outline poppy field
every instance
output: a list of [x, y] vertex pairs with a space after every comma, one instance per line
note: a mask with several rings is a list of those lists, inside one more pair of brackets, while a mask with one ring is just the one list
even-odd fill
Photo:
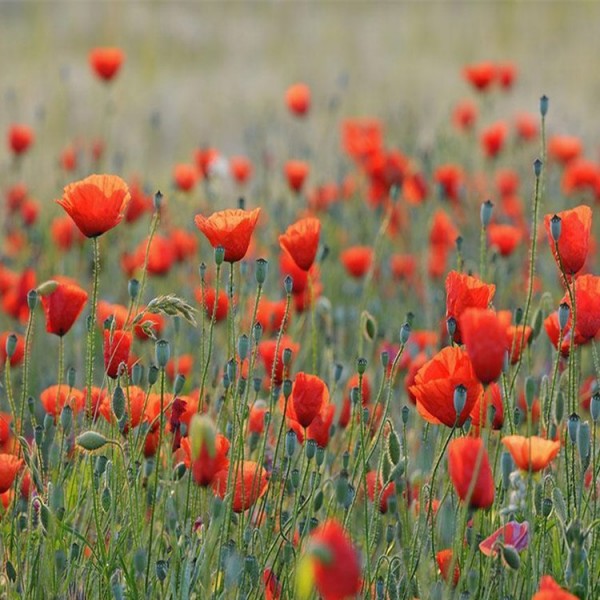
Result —
[[[473, 51], [436, 85], [449, 91], [426, 96], [417, 88], [413, 103], [353, 86], [342, 72], [334, 81], [286, 71], [286, 85], [272, 85], [260, 67], [236, 81], [248, 99], [233, 107], [226, 87], [195, 90], [203, 125], [182, 110], [183, 89], [163, 74], [146, 92], [131, 72], [161, 64], [152, 47], [127, 43], [107, 25], [102, 35], [77, 44], [64, 65], [39, 76], [47, 87], [32, 106], [27, 79], [12, 67], [0, 78], [5, 92], [0, 157], [0, 593], [3, 598], [172, 598], [268, 600], [435, 599], [591, 600], [600, 597], [600, 275], [596, 275], [600, 168], [597, 145], [544, 87], [533, 93], [528, 81], [541, 81], [530, 61]], [[16, 23], [45, 9], [7, 7], [0, 14]], [[205, 44], [205, 60], [219, 68], [219, 48]], [[182, 40], [191, 31], [178, 20]]]

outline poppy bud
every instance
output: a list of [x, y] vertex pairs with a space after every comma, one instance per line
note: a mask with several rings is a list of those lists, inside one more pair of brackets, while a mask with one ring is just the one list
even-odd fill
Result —
[[170, 346], [168, 341], [164, 339], [156, 341], [155, 350], [155, 355], [157, 364], [160, 369], [164, 369], [169, 360], [170, 356]]
[[406, 425], [408, 421], [410, 411], [408, 406], [404, 405], [401, 410], [401, 416], [403, 424]]
[[184, 375], [180, 373], [176, 376], [173, 387], [173, 394], [176, 396], [180, 394], [185, 384], [186, 379]]
[[166, 579], [168, 572], [168, 562], [164, 560], [158, 560], [156, 564], [156, 574], [159, 581], [162, 582]]
[[368, 424], [370, 413], [369, 409], [368, 407], [364, 407], [362, 411], [362, 415], [364, 425]]
[[245, 392], [247, 380], [245, 378], [241, 377], [240, 377], [238, 381], [238, 394], [239, 396], [243, 396], [244, 392]]
[[522, 420], [523, 413], [519, 407], [515, 407], [514, 410], [514, 421], [515, 427], [517, 427], [521, 424]]
[[41, 425], [37, 425], [34, 429], [34, 438], [36, 445], [36, 446], [40, 447], [43, 441], [43, 426]]
[[519, 326], [521, 324], [523, 316], [523, 310], [521, 307], [517, 307], [515, 311], [515, 325]]
[[130, 279], [128, 283], [128, 290], [129, 296], [131, 300], [135, 300], [137, 297], [139, 292], [140, 284], [138, 280], [136, 279]]
[[[222, 382], [223, 382], [223, 386], [227, 391], [229, 387], [230, 387], [231, 383], [230, 375], [226, 372], [224, 372]], [[230, 433], [228, 433], [228, 437], [230, 437]]]
[[206, 263], [202, 262], [199, 267], [199, 271], [200, 277], [202, 282], [205, 282], [207, 267]]
[[321, 467], [324, 461], [325, 455], [325, 449], [322, 447], [318, 446], [316, 452], [316, 463], [318, 467]]
[[360, 402], [360, 388], [357, 386], [351, 388], [350, 395], [351, 400], [353, 406], [357, 406]]
[[256, 259], [256, 264], [255, 277], [258, 285], [262, 285], [265, 282], [268, 271], [268, 261], [262, 258]]
[[291, 295], [293, 288], [293, 278], [289, 275], [287, 275], [284, 279], [284, 288], [287, 295]]
[[383, 368], [386, 369], [389, 363], [389, 354], [387, 351], [383, 351], [380, 355], [380, 360]]
[[520, 559], [518, 551], [512, 546], [502, 544], [502, 556], [504, 560], [509, 567], [514, 570], [518, 570], [520, 566]]
[[[402, 325], [402, 326], [400, 330], [400, 341], [402, 345], [405, 345], [408, 341], [410, 337], [411, 332], [411, 328], [410, 324], [407, 322]], [[454, 325], [456, 325], [456, 323], [454, 320]]]
[[238, 355], [241, 361], [245, 360], [247, 356], [249, 347], [249, 339], [246, 334], [242, 334], [238, 339]]
[[540, 113], [542, 117], [545, 117], [548, 111], [549, 98], [545, 95], [542, 95], [540, 99]]
[[138, 386], [141, 382], [143, 377], [144, 371], [144, 366], [140, 363], [135, 363], [132, 368], [131, 377], [133, 385]]
[[104, 487], [104, 488], [101, 495], [101, 505], [104, 511], [108, 513], [111, 507], [112, 502], [111, 491], [110, 493], [110, 488], [106, 487]]
[[219, 266], [224, 262], [225, 253], [225, 249], [221, 246], [217, 246], [214, 250], [214, 257], [215, 263], [218, 267]]
[[237, 365], [235, 360], [233, 359], [232, 359], [227, 362], [226, 367], [226, 373], [230, 381], [235, 381], [237, 373]]
[[459, 418], [463, 411], [466, 403], [467, 397], [467, 389], [464, 385], [460, 384], [455, 387], [453, 399], [454, 408], [456, 413], [457, 419]]
[[540, 177], [543, 164], [541, 160], [539, 158], [535, 160], [533, 164], [534, 168], [534, 173], [536, 177]]
[[159, 211], [161, 207], [163, 198], [163, 194], [162, 194], [159, 189], [155, 194], [153, 200], [154, 211]]
[[109, 442], [102, 434], [94, 431], [90, 430], [78, 435], [75, 441], [77, 445], [81, 446], [84, 450], [93, 451], [101, 448]]
[[75, 384], [76, 372], [76, 371], [74, 367], [70, 367], [67, 371], [66, 378], [67, 384], [69, 388], [73, 388]]
[[558, 312], [558, 319], [559, 323], [560, 331], [563, 331], [567, 325], [570, 314], [570, 306], [565, 302], [559, 305]]
[[293, 381], [289, 379], [285, 379], [283, 383], [282, 390], [283, 390], [284, 398], [287, 400], [290, 396], [292, 391], [293, 385]]
[[555, 214], [550, 218], [550, 230], [553, 241], [557, 243], [560, 237], [562, 228], [562, 218]]
[[584, 422], [580, 422], [577, 433], [577, 447], [581, 462], [587, 469], [587, 463], [589, 463], [590, 453], [590, 427], [588, 421]]
[[16, 350], [17, 342], [18, 340], [16, 334], [12, 333], [7, 337], [5, 347], [5, 352], [8, 359], [12, 358]]
[[577, 437], [577, 432], [579, 427], [580, 417], [576, 413], [572, 413], [568, 419], [568, 429], [569, 437], [572, 443], [576, 443]]
[[349, 494], [349, 487], [347, 477], [342, 473], [337, 479], [335, 488], [336, 494], [336, 498], [339, 504], [343, 506], [346, 504], [347, 498]]
[[481, 224], [484, 229], [489, 225], [491, 218], [493, 210], [493, 204], [489, 199], [481, 204], [480, 213]]
[[531, 376], [527, 376], [525, 382], [525, 398], [527, 407], [530, 412], [534, 403], [535, 387], [535, 382]]
[[68, 433], [70, 430], [72, 422], [73, 409], [68, 405], [64, 405], [61, 413], [60, 420], [61, 426], [64, 432]]
[[216, 433], [212, 421], [206, 415], [196, 414], [192, 418], [190, 424], [189, 435], [191, 455], [192, 460], [195, 461], [199, 456], [204, 447], [212, 460], [216, 455]]
[[289, 430], [286, 435], [285, 446], [286, 444], [286, 453], [288, 457], [292, 457], [295, 451], [297, 439], [295, 432], [293, 430]]
[[542, 514], [544, 518], [548, 518], [550, 515], [552, 511], [553, 507], [553, 502], [551, 498], [544, 498], [542, 502]]
[[557, 398], [555, 408], [555, 416], [558, 423], [562, 422], [564, 415], [564, 407], [565, 401], [564, 394], [561, 389], [557, 394]]
[[387, 438], [387, 449], [389, 458], [393, 465], [398, 465], [400, 458], [400, 442], [397, 434], [393, 426]]
[[512, 458], [510, 453], [504, 450], [501, 455], [501, 464], [502, 482], [502, 486], [504, 490], [508, 490], [510, 483], [510, 475], [512, 471], [514, 466]]
[[297, 469], [293, 469], [291, 472], [290, 481], [291, 479], [291, 484], [294, 489], [298, 488], [300, 484], [300, 471]]
[[532, 323], [532, 334], [529, 340], [529, 344], [530, 342], [538, 337], [540, 333], [542, 327], [543, 321], [543, 312], [541, 308], [538, 308], [533, 316]]
[[591, 398], [590, 407], [590, 413], [595, 424], [600, 417], [600, 393], [596, 392]]
[[338, 383], [342, 375], [343, 371], [343, 365], [340, 363], [336, 363], [334, 370], [334, 379], [335, 383]]
[[263, 329], [262, 325], [258, 322], [256, 322], [253, 327], [253, 338], [255, 343], [258, 343], [262, 337]]
[[107, 331], [110, 331], [113, 325], [114, 321], [114, 317], [115, 316], [111, 315], [110, 316], [106, 318], [103, 322], [103, 329]]
[[305, 453], [306, 457], [308, 460], [312, 460], [314, 458], [316, 449], [316, 444], [315, 440], [311, 439], [309, 439], [306, 444], [305, 447]]
[[34, 289], [33, 289], [28, 292], [27, 297], [27, 303], [30, 310], [31, 311], [33, 311], [37, 305], [38, 297], [38, 292]]
[[125, 412], [126, 401], [125, 396], [123, 390], [120, 385], [117, 385], [113, 394], [112, 399], [112, 409], [118, 421], [122, 418]]

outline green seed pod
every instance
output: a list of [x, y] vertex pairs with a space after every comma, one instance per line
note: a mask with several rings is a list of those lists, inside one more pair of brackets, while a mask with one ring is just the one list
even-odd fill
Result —
[[590, 412], [594, 423], [597, 423], [600, 418], [600, 393], [596, 391], [592, 396], [590, 403]]
[[248, 354], [249, 348], [249, 339], [246, 334], [242, 334], [238, 339], [238, 346], [237, 344], [238, 355], [241, 361], [245, 360]]
[[174, 384], [173, 387], [173, 394], [178, 397], [181, 393], [185, 384], [186, 380], [185, 376], [183, 374], [179, 373], [178, 373], [175, 378]]
[[324, 497], [323, 491], [320, 488], [315, 495], [313, 502], [313, 510], [315, 513], [319, 511], [322, 506]]
[[380, 358], [381, 364], [384, 370], [387, 369], [389, 362], [389, 353], [386, 351], [384, 351], [380, 353]]
[[510, 475], [514, 467], [512, 458], [509, 452], [503, 451], [501, 455], [501, 464], [502, 482], [502, 486], [505, 491], [509, 489], [510, 483]]
[[27, 293], [27, 302], [29, 310], [32, 311], [36, 308], [38, 300], [38, 294], [37, 290], [33, 289]]
[[324, 461], [325, 455], [325, 449], [321, 447], [317, 447], [316, 454], [316, 463], [318, 467], [321, 467]]
[[339, 504], [343, 506], [345, 505], [349, 491], [349, 487], [346, 473], [342, 472], [336, 481], [335, 492], [336, 490], [336, 498]]
[[584, 472], [587, 468], [590, 461], [590, 442], [591, 436], [589, 423], [587, 422], [580, 422], [577, 433], [577, 448]]
[[387, 439], [387, 449], [390, 460], [393, 465], [398, 465], [400, 458], [400, 441], [398, 436], [395, 430], [392, 425], [392, 427]]
[[544, 518], [548, 518], [550, 515], [552, 511], [553, 507], [553, 502], [551, 498], [544, 498], [542, 502], [542, 514]]
[[156, 563], [156, 574], [159, 581], [162, 582], [166, 579], [168, 572], [168, 562], [165, 560], [158, 560]]
[[535, 395], [535, 382], [531, 376], [527, 376], [525, 382], [525, 398], [527, 407], [530, 412], [534, 403]]
[[557, 423], [561, 423], [564, 417], [564, 413], [565, 399], [564, 394], [562, 390], [558, 392], [555, 407], [555, 415]]
[[305, 453], [306, 457], [308, 460], [312, 460], [314, 458], [317, 446], [315, 440], [311, 439], [308, 439], [305, 445]]
[[401, 416], [403, 424], [405, 426], [408, 422], [410, 411], [409, 407], [406, 405], [404, 405], [401, 410]]
[[12, 333], [6, 338], [5, 349], [6, 356], [9, 360], [13, 357], [16, 350], [18, 338], [17, 338], [16, 334]]
[[489, 199], [481, 204], [480, 211], [480, 219], [482, 227], [485, 229], [487, 228], [490, 222], [492, 216], [493, 210], [493, 203]]
[[562, 492], [559, 487], [554, 487], [552, 493], [552, 500], [554, 509], [557, 516], [562, 523], [566, 525], [567, 519], [567, 509], [566, 504]]
[[285, 447], [286, 445], [286, 454], [289, 458], [293, 456], [296, 448], [297, 438], [296, 434], [293, 430], [289, 430], [286, 434]]
[[290, 478], [291, 484], [294, 489], [298, 488], [300, 484], [300, 472], [298, 469], [294, 469], [291, 471]]
[[16, 581], [17, 575], [16, 571], [11, 561], [7, 559], [6, 564], [6, 571], [8, 579], [13, 583]]
[[174, 467], [173, 472], [173, 478], [176, 482], [177, 481], [181, 480], [184, 476], [187, 470], [184, 462], [180, 462]]
[[[542, 95], [540, 99], [540, 113], [542, 117], [545, 117], [548, 111], [549, 103], [549, 99], [546, 95]], [[537, 164], [538, 163], [542, 163], [540, 159], [536, 159]], [[535, 170], [541, 170], [541, 164], [539, 168]], [[539, 176], [539, 173], [536, 172], [536, 176]]]
[[52, 517], [51, 513], [48, 507], [42, 502], [38, 499], [40, 511], [40, 520], [42, 525], [47, 532], [50, 529]]
[[217, 246], [214, 250], [214, 260], [216, 265], [219, 266], [224, 262], [225, 250], [222, 246]]
[[502, 545], [502, 556], [504, 560], [509, 567], [514, 570], [518, 570], [520, 566], [520, 557], [518, 552], [513, 546], [509, 545]]
[[97, 450], [101, 448], [110, 441], [100, 433], [90, 430], [78, 435], [76, 439], [76, 444], [84, 449], [84, 450], [91, 451]]
[[289, 275], [287, 275], [284, 279], [284, 288], [287, 295], [291, 295], [293, 290], [293, 278]]
[[368, 363], [366, 358], [358, 358], [356, 364], [357, 373], [361, 376], [365, 373], [367, 366]]
[[164, 339], [161, 339], [156, 342], [155, 347], [155, 357], [157, 364], [160, 369], [164, 369], [169, 361], [170, 355], [170, 345], [168, 341]]
[[143, 378], [144, 372], [144, 366], [138, 362], [133, 365], [131, 372], [131, 379], [134, 386], [139, 386]]
[[150, 386], [153, 386], [158, 380], [159, 372], [159, 368], [155, 365], [151, 365], [148, 371], [148, 382]]
[[580, 418], [576, 413], [572, 413], [569, 417], [568, 422], [568, 431], [571, 442], [575, 444], [577, 440], [577, 433], [579, 428]]
[[68, 405], [64, 405], [61, 413], [60, 420], [61, 426], [66, 435], [69, 433], [71, 429], [73, 416], [73, 409]]
[[126, 401], [125, 395], [120, 385], [117, 385], [114, 391], [112, 398], [112, 409], [118, 421], [123, 417], [125, 413]]
[[255, 275], [256, 281], [259, 286], [263, 285], [266, 279], [268, 271], [268, 261], [263, 258], [258, 258], [256, 261]]
[[539, 336], [542, 326], [544, 317], [542, 309], [538, 308], [535, 312], [533, 316], [532, 323], [532, 334], [530, 339], [530, 343]]

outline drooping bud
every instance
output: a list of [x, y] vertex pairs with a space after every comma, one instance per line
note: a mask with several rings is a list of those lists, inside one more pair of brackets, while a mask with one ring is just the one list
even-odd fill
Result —
[[467, 397], [467, 388], [462, 384], [460, 384], [455, 387], [453, 399], [454, 407], [456, 414], [458, 420], [463, 411], [466, 403]]
[[569, 305], [565, 302], [560, 304], [558, 310], [558, 318], [560, 331], [562, 332], [567, 325], [570, 314], [570, 309]]
[[81, 447], [85, 450], [92, 451], [97, 450], [101, 448], [108, 443], [109, 440], [101, 434], [95, 431], [90, 430], [78, 435], [75, 441], [77, 445]]
[[550, 229], [552, 238], [554, 242], [558, 242], [561, 235], [562, 225], [562, 219], [556, 213], [550, 218]]

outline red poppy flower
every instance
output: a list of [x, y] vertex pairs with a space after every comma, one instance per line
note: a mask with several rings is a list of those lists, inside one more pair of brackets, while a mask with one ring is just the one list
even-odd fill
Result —
[[490, 224], [487, 228], [488, 240], [490, 245], [496, 247], [500, 253], [500, 255], [506, 257], [512, 254], [519, 244], [522, 238], [522, 233], [521, 229], [513, 225], [501, 224]]
[[313, 419], [306, 431], [306, 436], [308, 440], [314, 440], [319, 448], [326, 448], [329, 443], [331, 428], [335, 414], [335, 405], [324, 403], [320, 411]]
[[[318, 277], [318, 270], [316, 265], [314, 265], [307, 271], [304, 270], [297, 265], [294, 259], [286, 249], [282, 247], [282, 251], [280, 255], [280, 273], [283, 279], [289, 275], [292, 279], [293, 283], [292, 288], [292, 294], [300, 294], [304, 292], [308, 285], [308, 277], [311, 276], [314, 282]], [[301, 246], [299, 242], [297, 246]]]
[[361, 571], [358, 554], [352, 542], [340, 524], [334, 518], [329, 520], [315, 528], [310, 535], [310, 543], [312, 547], [318, 547], [323, 551], [311, 553], [316, 589], [323, 600], [341, 600], [354, 597], [360, 590], [362, 584], [361, 577]]
[[113, 175], [91, 175], [83, 180], [70, 184], [64, 188], [63, 198], [55, 201], [61, 205], [73, 220], [82, 233], [88, 237], [96, 237], [115, 227], [122, 220], [130, 198], [128, 186], [120, 177]]
[[506, 328], [493, 310], [476, 308], [470, 308], [461, 313], [460, 322], [463, 341], [477, 377], [484, 385], [497, 380], [503, 369], [505, 353], [508, 349], [508, 341], [506, 333]]
[[121, 330], [116, 330], [112, 333], [108, 330], [104, 330], [104, 359], [105, 369], [108, 376], [114, 379], [117, 377], [120, 363], [127, 365], [132, 341], [132, 335], [129, 331]]
[[81, 313], [88, 298], [87, 292], [78, 286], [76, 282], [68, 278], [59, 276], [54, 278], [57, 283], [56, 287], [51, 293], [41, 295], [41, 300], [46, 318], [46, 328], [47, 332], [60, 336], [64, 336], [71, 328], [75, 321]]
[[175, 260], [180, 263], [195, 255], [198, 247], [198, 241], [195, 234], [182, 228], [175, 228], [170, 231], [169, 237]]
[[[202, 443], [198, 457], [191, 462], [193, 479], [197, 485], [204, 487], [211, 485], [215, 479], [216, 474], [222, 471], [226, 472], [229, 467], [229, 460], [227, 456], [230, 446], [229, 440], [221, 434], [217, 434], [215, 441], [215, 447], [212, 457], [206, 444]], [[182, 447], [190, 453], [189, 455], [191, 459], [191, 451], [189, 444], [189, 437], [182, 439]]]
[[309, 166], [306, 162], [299, 160], [288, 160], [284, 166], [284, 172], [291, 190], [297, 193], [300, 192], [309, 173]]
[[414, 276], [417, 266], [417, 260], [414, 255], [398, 254], [393, 254], [390, 258], [390, 269], [393, 276], [396, 280], [410, 279]]
[[262, 400], [257, 400], [252, 406], [249, 413], [248, 422], [248, 431], [257, 435], [263, 434], [265, 427], [265, 415], [267, 411], [267, 404]]
[[349, 275], [356, 278], [362, 278], [370, 269], [374, 254], [373, 248], [368, 246], [354, 246], [343, 251], [340, 256], [341, 261]]
[[460, 326], [460, 317], [467, 308], [487, 308], [492, 300], [495, 293], [495, 285], [485, 283], [475, 277], [460, 273], [456, 271], [451, 271], [446, 278], [446, 318], [454, 317], [457, 325], [454, 340], [457, 344], [462, 342]]
[[501, 169], [496, 172], [495, 179], [496, 188], [501, 196], [506, 196], [515, 195], [518, 191], [520, 181], [518, 173], [512, 169]]
[[[558, 345], [560, 337], [560, 327], [558, 317], [558, 312], [554, 310], [544, 321], [544, 325], [547, 335], [554, 347], [558, 350]], [[570, 350], [570, 332], [566, 325], [562, 333], [561, 355], [568, 358]]]
[[252, 175], [252, 164], [248, 158], [244, 156], [232, 156], [229, 160], [229, 166], [230, 172], [233, 178], [239, 185], [243, 185], [249, 180]]
[[548, 440], [537, 436], [527, 437], [516, 435], [502, 437], [502, 442], [508, 450], [518, 468], [525, 471], [537, 472], [547, 467], [550, 463], [559, 453], [561, 446], [561, 441]]
[[311, 102], [311, 96], [310, 89], [305, 83], [296, 83], [288, 88], [285, 95], [285, 98], [288, 109], [294, 114], [298, 116], [305, 116], [309, 109]]
[[[576, 319], [575, 330], [575, 344], [582, 345], [592, 340], [600, 330], [600, 277], [588, 274], [577, 277], [574, 282], [575, 288]], [[571, 309], [571, 304], [569, 294], [565, 294], [560, 303], [567, 303]], [[571, 313], [567, 325], [568, 330], [572, 327]]]
[[29, 308], [27, 302], [27, 295], [30, 290], [36, 288], [36, 276], [33, 269], [28, 268], [13, 280], [10, 287], [5, 292], [2, 298], [2, 307], [4, 311], [12, 317], [26, 323], [29, 313]]
[[321, 412], [321, 408], [329, 402], [329, 393], [325, 382], [316, 376], [300, 372], [296, 376], [294, 382], [288, 408], [291, 408], [293, 412], [290, 416], [299, 422], [302, 427], [308, 427], [316, 416]]
[[379, 501], [379, 511], [384, 514], [387, 512], [388, 504], [388, 499], [396, 493], [396, 488], [394, 482], [389, 482], [384, 488], [381, 476], [375, 471], [371, 471], [366, 475], [367, 493], [370, 501], [374, 503], [377, 498]]
[[420, 172], [407, 174], [404, 178], [402, 184], [402, 195], [408, 204], [419, 205], [427, 198], [429, 191], [425, 176]]
[[[286, 300], [284, 299], [277, 301], [271, 301], [265, 297], [261, 297], [257, 309], [255, 322], [257, 322], [261, 324], [264, 333], [277, 333], [281, 326], [285, 314], [286, 304]], [[253, 308], [254, 300], [250, 300]]]
[[227, 294], [223, 289], [219, 289], [216, 310], [215, 309], [215, 300], [216, 292], [215, 288], [206, 286], [204, 292], [204, 298], [202, 294], [202, 288], [195, 288], [195, 295], [198, 302], [203, 308], [206, 316], [209, 320], [212, 319], [213, 311], [215, 311], [215, 321], [219, 322], [227, 318], [229, 302]]
[[522, 324], [518, 326], [509, 325], [507, 329], [507, 334], [509, 346], [511, 350], [510, 359], [511, 364], [516, 364], [520, 358], [522, 350], [522, 344], [526, 346], [528, 345], [533, 333], [532, 326]]
[[81, 243], [85, 238], [68, 215], [64, 215], [63, 217], [56, 217], [51, 224], [51, 232], [54, 243], [61, 250], [68, 251], [76, 241]]
[[472, 85], [475, 90], [483, 92], [487, 90], [493, 83], [497, 76], [497, 69], [495, 64], [489, 61], [466, 66], [463, 70], [463, 76], [466, 81]]
[[597, 200], [600, 187], [600, 169], [596, 163], [585, 159], [575, 159], [566, 165], [563, 174], [561, 181], [561, 188], [565, 196], [587, 193], [593, 195]]
[[319, 243], [321, 228], [321, 223], [317, 218], [311, 217], [306, 217], [289, 226], [284, 234], [279, 236], [279, 241], [281, 248], [287, 251], [299, 268], [305, 271], [309, 271], [315, 259]]
[[40, 393], [40, 401], [46, 413], [55, 417], [59, 416], [64, 406], [68, 405], [72, 408], [74, 412], [79, 412], [84, 408], [85, 398], [83, 393], [79, 390], [75, 389], [71, 389], [66, 385], [52, 385]]
[[[256, 501], [266, 492], [268, 483], [267, 473], [262, 467], [255, 462], [244, 460], [236, 466], [236, 471], [231, 474], [231, 483], [234, 487], [232, 505], [233, 512], [240, 513], [253, 506]], [[212, 484], [213, 490], [219, 497], [224, 498], [227, 493], [228, 470], [222, 470], [215, 474]]]
[[[476, 377], [471, 361], [465, 351], [458, 347], [446, 347], [420, 368], [415, 377], [415, 385], [411, 386], [410, 391], [415, 397], [418, 412], [427, 421], [436, 424], [443, 424], [452, 428], [456, 423], [461, 426], [469, 415], [483, 388]], [[454, 400], [455, 388], [460, 385], [466, 386], [467, 396], [464, 408], [458, 418], [454, 406]]]
[[259, 342], [258, 349], [259, 355], [263, 363], [267, 381], [270, 381], [273, 371], [273, 367], [275, 363], [274, 380], [275, 385], [280, 385], [283, 381], [284, 371], [283, 358], [282, 360], [284, 349], [289, 348], [292, 352], [292, 361], [298, 352], [300, 347], [287, 336], [283, 335], [280, 340], [277, 359], [275, 359], [275, 353], [277, 345], [276, 340], [264, 340]]
[[[474, 405], [470, 414], [472, 426], [476, 429], [486, 423], [494, 430], [501, 430], [504, 420], [503, 404], [500, 386], [496, 383], [490, 383], [484, 390]], [[491, 423], [489, 421], [489, 410], [492, 405], [494, 408], [494, 417]]]
[[[22, 361], [24, 357], [24, 352], [25, 348], [24, 339], [22, 335], [15, 333], [17, 341], [14, 353], [10, 359], [10, 363], [11, 367], [18, 366]], [[7, 338], [13, 333], [11, 332], [4, 332], [0, 334], [0, 370], [4, 367], [7, 358], [6, 349]]]
[[496, 542], [500, 542], [505, 545], [510, 546], [520, 551], [527, 547], [529, 540], [529, 526], [528, 522], [520, 523], [516, 521], [512, 521], [507, 523], [498, 529], [491, 535], [479, 544], [480, 551], [487, 556], [497, 555], [499, 548]]
[[565, 164], [577, 158], [582, 154], [583, 148], [581, 140], [577, 136], [555, 135], [548, 139], [548, 155], [553, 159], [560, 163]]
[[578, 596], [572, 594], [560, 587], [550, 575], [543, 575], [540, 581], [539, 591], [532, 597], [532, 600], [578, 600]]
[[198, 178], [198, 172], [194, 165], [186, 164], [176, 164], [173, 169], [172, 178], [175, 185], [180, 191], [188, 192], [192, 190], [196, 183]]
[[213, 213], [210, 217], [206, 218], [202, 215], [196, 215], [195, 220], [196, 226], [207, 238], [213, 248], [220, 246], [225, 249], [225, 261], [232, 263], [243, 259], [248, 250], [252, 234], [257, 224], [261, 209], [257, 208], [251, 211], [247, 211], [239, 209], [229, 209]]
[[463, 170], [460, 166], [453, 164], [448, 164], [444, 165], [441, 165], [435, 169], [434, 176], [434, 180], [440, 187], [445, 197], [455, 202], [459, 200], [464, 183], [465, 178]]
[[497, 77], [501, 87], [506, 90], [511, 89], [513, 85], [517, 75], [517, 69], [514, 63], [506, 62], [497, 65]]
[[153, 201], [151, 196], [145, 194], [140, 182], [137, 178], [133, 178], [130, 182], [129, 187], [131, 197], [125, 213], [125, 218], [127, 223], [132, 223], [138, 220], [145, 212], [150, 212], [153, 208]]
[[194, 158], [199, 171], [203, 176], [208, 178], [210, 176], [212, 167], [220, 157], [219, 151], [214, 148], [208, 147], [195, 150]]
[[112, 47], [99, 47], [91, 50], [89, 54], [89, 62], [91, 67], [98, 77], [105, 81], [109, 81], [116, 76], [125, 58], [125, 54], [120, 48]]
[[369, 118], [355, 119], [344, 120], [341, 125], [342, 135], [342, 145], [347, 154], [358, 162], [362, 162], [367, 157], [382, 149], [383, 145], [383, 127], [380, 120]]
[[141, 320], [136, 323], [134, 327], [134, 333], [137, 339], [144, 341], [152, 338], [144, 331], [150, 328], [156, 338], [160, 337], [165, 325], [165, 320], [163, 316], [159, 314], [147, 312], [143, 309], [138, 312], [138, 317], [141, 313]]
[[24, 464], [24, 460], [17, 457], [11, 454], [0, 454], [0, 493], [5, 493], [11, 488], [18, 473]]
[[491, 125], [482, 132], [481, 137], [481, 142], [484, 153], [486, 157], [493, 158], [499, 154], [503, 147], [507, 136], [508, 130], [507, 124], [504, 122], [498, 122]]
[[448, 447], [448, 471], [456, 492], [460, 499], [468, 502], [471, 508], [488, 508], [493, 504], [495, 492], [493, 474], [490, 466], [487, 452], [482, 439], [473, 437], [463, 437], [452, 440]]
[[539, 132], [538, 119], [532, 115], [527, 113], [518, 113], [515, 117], [514, 124], [518, 137], [524, 141], [529, 141], [535, 139]]
[[452, 114], [452, 121], [455, 127], [460, 130], [469, 130], [473, 128], [477, 119], [477, 115], [478, 113], [476, 104], [473, 101], [466, 99], [459, 102], [455, 107]]
[[[436, 561], [441, 575], [445, 582], [451, 583], [453, 587], [457, 586], [460, 579], [460, 568], [457, 561], [453, 561], [453, 553], [452, 549], [445, 549], [436, 553]], [[454, 562], [454, 566], [452, 578], [450, 576], [450, 569], [453, 562]]]
[[133, 252], [132, 261], [132, 266], [139, 268], [143, 267], [147, 254], [147, 264], [146, 266], [148, 275], [161, 276], [165, 275], [169, 272], [175, 261], [175, 252], [171, 238], [156, 234], [152, 238], [148, 248], [148, 239], [142, 240]]
[[19, 155], [25, 153], [29, 147], [34, 143], [34, 132], [29, 126], [20, 124], [15, 124], [10, 127], [8, 135], [8, 143], [10, 148], [15, 155]]
[[100, 300], [98, 303], [97, 312], [97, 323], [102, 329], [105, 321], [111, 317], [114, 319], [115, 329], [124, 329], [128, 314], [128, 310], [125, 306], [118, 304], [112, 304], [104, 300]]
[[547, 235], [552, 252], [559, 266], [559, 257], [566, 275], [574, 275], [583, 268], [588, 253], [592, 220], [592, 209], [586, 205], [581, 205], [572, 209], [556, 213], [561, 220], [561, 232], [558, 242], [558, 255], [551, 232], [551, 220], [553, 215], [547, 214], [544, 219]]
[[282, 591], [282, 587], [277, 578], [274, 572], [271, 569], [267, 568], [263, 571], [263, 581], [265, 588], [265, 600], [280, 600]]
[[73, 145], [69, 145], [61, 152], [60, 159], [60, 163], [62, 167], [66, 172], [70, 172], [74, 171], [77, 166], [77, 151]]

